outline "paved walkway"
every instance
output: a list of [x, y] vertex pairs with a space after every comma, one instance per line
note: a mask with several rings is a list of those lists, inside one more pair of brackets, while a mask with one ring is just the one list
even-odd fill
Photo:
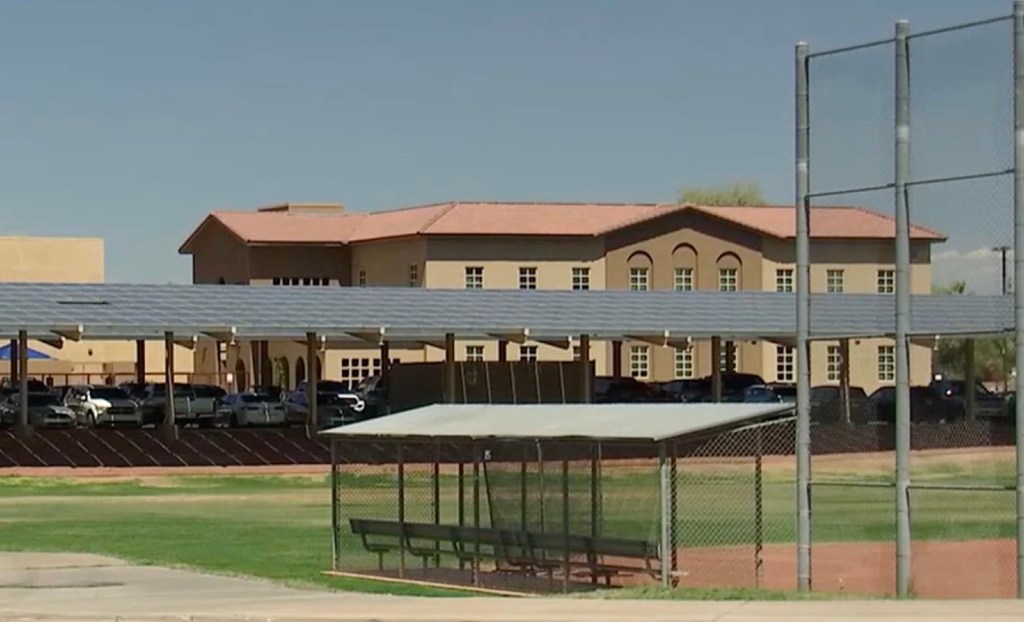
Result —
[[869, 619], [873, 622], [960, 622], [979, 619], [995, 622], [1024, 621], [1024, 602], [1009, 601], [817, 602], [751, 602], [609, 601], [550, 598], [419, 598], [343, 593], [327, 593], [286, 588], [255, 581], [163, 568], [134, 566], [108, 558], [89, 555], [0, 553], [0, 620], [68, 622], [72, 621], [165, 622], [217, 622], [250, 619], [279, 622], [307, 622], [331, 620], [356, 622], [632, 622], [850, 622]]

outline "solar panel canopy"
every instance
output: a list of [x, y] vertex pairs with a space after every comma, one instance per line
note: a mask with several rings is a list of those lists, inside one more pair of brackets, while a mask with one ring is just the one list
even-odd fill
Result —
[[760, 421], [790, 415], [794, 406], [785, 404], [748, 404], [744, 403], [710, 404], [655, 403], [651, 404], [544, 404], [512, 405], [478, 404], [437, 404], [323, 431], [320, 435], [341, 440], [420, 439], [440, 438], [449, 439], [580, 439], [614, 441], [657, 442], [739, 427]]
[[[56, 335], [87, 339], [162, 339], [168, 330], [178, 338], [303, 339], [309, 331], [329, 340], [356, 342], [388, 340], [416, 342], [437, 340], [451, 332], [462, 338], [555, 340], [586, 333], [595, 339], [637, 339], [670, 346], [688, 338], [789, 339], [795, 335], [795, 296], [791, 293], [762, 292], [567, 290], [442, 290], [394, 287], [284, 287], [227, 285], [24, 284], [0, 283], [0, 338], [14, 338], [19, 330], [29, 331], [31, 338], [51, 338]], [[1013, 329], [1013, 302], [1010, 296], [913, 296], [910, 333], [920, 336], [1005, 334]], [[827, 339], [887, 336], [894, 332], [894, 301], [891, 295], [815, 294], [811, 302], [812, 338]]]

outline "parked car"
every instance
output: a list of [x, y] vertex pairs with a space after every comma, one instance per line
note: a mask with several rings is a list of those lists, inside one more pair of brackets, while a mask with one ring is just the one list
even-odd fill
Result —
[[[844, 422], [845, 417], [843, 396], [841, 387], [836, 385], [819, 385], [810, 388], [810, 397], [811, 421], [817, 423], [839, 423]], [[871, 423], [877, 420], [876, 404], [861, 387], [849, 386], [850, 418], [851, 423]]]
[[780, 400], [781, 402], [788, 403], [796, 403], [796, 385], [789, 383], [771, 383], [768, 385]]
[[600, 376], [593, 378], [593, 387], [594, 403], [628, 403], [676, 401], [673, 397], [655, 388], [632, 377], [624, 377], [620, 378]]
[[[204, 392], [204, 397], [198, 397], [191, 385], [183, 383], [173, 385], [174, 396], [175, 422], [179, 425], [195, 424], [201, 427], [212, 427], [216, 416], [215, 398], [212, 392]], [[143, 414], [143, 425], [158, 425], [165, 420], [167, 400], [166, 387], [164, 383], [147, 384], [140, 403]]]
[[[45, 383], [35, 378], [28, 378], [27, 383], [28, 393], [47, 393], [52, 391], [52, 388]], [[2, 384], [0, 384], [0, 390], [4, 394], [8, 395], [20, 391], [20, 381], [12, 383], [9, 378], [5, 378]]]
[[135, 382], [125, 382], [118, 385], [119, 389], [120, 388], [128, 394], [130, 398], [137, 402], [141, 402], [145, 398], [147, 385], [148, 384]]
[[[318, 381], [317, 402], [318, 428], [336, 427], [356, 422], [364, 419], [365, 402], [358, 394], [348, 390], [344, 383], [332, 381]], [[308, 421], [307, 382], [302, 380], [294, 391], [290, 393], [282, 403], [286, 413], [287, 422], [290, 424], [305, 425]]]
[[[1007, 412], [1005, 398], [991, 391], [980, 382], [975, 383], [975, 401], [976, 415], [980, 417], [998, 417], [1005, 416]], [[935, 380], [929, 386], [940, 395], [947, 399], [957, 400], [963, 403], [966, 412], [966, 384], [965, 380], [945, 379]]]
[[382, 385], [382, 377], [379, 375], [371, 375], [359, 382], [355, 389], [355, 393], [361, 397], [365, 403], [365, 408], [363, 414], [364, 418], [368, 419], [386, 414], [388, 405], [386, 388]]
[[769, 386], [763, 385], [751, 385], [744, 390], [742, 396], [743, 403], [777, 403], [781, 402], [780, 398]]
[[[947, 399], [930, 386], [910, 386], [910, 409], [911, 421], [918, 422], [934, 422], [941, 423], [964, 418], [965, 414], [964, 405], [962, 401]], [[878, 420], [891, 424], [895, 423], [895, 387], [888, 386], [877, 389], [871, 396], [871, 400], [875, 405]]]
[[[60, 402], [55, 394], [48, 392], [28, 393], [28, 422], [30, 426], [38, 428], [65, 428], [74, 427], [76, 421], [74, 413]], [[6, 426], [13, 426], [19, 421], [20, 411], [20, 393], [14, 393], [7, 396], [0, 405], [0, 422]]]
[[268, 394], [246, 392], [229, 394], [225, 395], [220, 401], [217, 413], [217, 420], [233, 427], [270, 426], [282, 426], [287, 424], [286, 414], [284, 406]]
[[250, 393], [268, 396], [272, 402], [281, 402], [286, 396], [283, 387], [275, 385], [255, 385], [250, 387], [247, 392]]
[[673, 397], [675, 401], [686, 402], [699, 402], [706, 401], [710, 394], [710, 383], [704, 379], [678, 379], [669, 381], [657, 383], [653, 385], [663, 393]]
[[133, 401], [125, 391], [119, 387], [107, 385], [81, 385], [70, 387], [62, 402], [74, 412], [78, 423], [89, 427], [104, 426], [129, 426], [138, 427], [143, 424], [142, 410], [137, 403]]

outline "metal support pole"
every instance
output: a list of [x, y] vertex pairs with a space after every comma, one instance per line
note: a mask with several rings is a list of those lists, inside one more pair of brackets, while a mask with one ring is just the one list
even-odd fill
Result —
[[671, 586], [677, 587], [679, 574], [679, 542], [681, 537], [678, 510], [678, 484], [677, 465], [678, 445], [673, 442], [669, 456], [669, 485], [670, 489], [669, 500], [670, 531], [669, 535], [670, 549], [670, 575], [669, 580]]
[[524, 532], [528, 531], [528, 487], [527, 474], [528, 470], [527, 459], [528, 459], [527, 452], [528, 445], [524, 443], [522, 447], [522, 452], [520, 468], [520, 529]]
[[712, 401], [717, 403], [722, 401], [722, 366], [721, 362], [722, 348], [721, 338], [717, 336], [711, 337], [711, 357], [712, 361], [711, 380], [711, 385]]
[[763, 550], [764, 536], [763, 513], [763, 436], [764, 424], [758, 424], [756, 431], [756, 445], [754, 483], [755, 514], [754, 519], [755, 543], [755, 557], [754, 561], [755, 573], [755, 588], [760, 589], [762, 585], [763, 569]]
[[[439, 441], [435, 445], [435, 456], [431, 475], [432, 493], [432, 517], [434, 525], [439, 525], [441, 520], [440, 470], [440, 465], [442, 458], [441, 445]], [[435, 549], [434, 562], [435, 568], [440, 566], [440, 542], [435, 540], [434, 551]]]
[[397, 475], [398, 508], [399, 538], [399, 578], [404, 578], [406, 569], [405, 506], [405, 470], [403, 444], [399, 441], [396, 445]]
[[592, 377], [590, 363], [591, 340], [589, 335], [584, 334], [580, 336], [580, 359], [578, 362], [579, 366], [580, 378], [581, 403], [590, 403], [592, 400]]
[[[464, 457], [461, 453], [461, 447], [460, 449], [459, 462], [457, 468], [457, 516], [458, 524], [461, 528], [465, 526], [465, 466]], [[464, 568], [464, 561], [460, 556], [459, 565], [460, 570]]]
[[664, 587], [669, 587], [671, 583], [670, 565], [669, 561], [671, 557], [671, 532], [674, 526], [671, 522], [670, 498], [671, 494], [670, 485], [670, 468], [668, 460], [666, 443], [662, 442], [659, 446], [659, 480], [660, 534], [661, 582]]
[[19, 378], [19, 426], [23, 432], [28, 431], [30, 427], [28, 412], [28, 339], [26, 330], [19, 330], [18, 335], [18, 346], [17, 351]]
[[[601, 521], [600, 510], [600, 441], [594, 441], [591, 446], [590, 492], [590, 520], [591, 526], [590, 533], [592, 537], [600, 536], [600, 525]], [[596, 576], [592, 578], [596, 581]]]
[[307, 432], [311, 436], [318, 427], [319, 423], [318, 402], [318, 380], [316, 371], [318, 359], [317, 343], [317, 334], [313, 332], [306, 332], [306, 343], [307, 348], [306, 357], [306, 386], [307, 408]]
[[[563, 457], [561, 468], [562, 508], [562, 530], [563, 540], [562, 544], [563, 580], [563, 592], [568, 592], [568, 588], [571, 574], [569, 541], [570, 535], [570, 515], [569, 474], [569, 461]], [[569, 450], [563, 446], [561, 451], [565, 452]]]
[[[1015, 310], [1015, 367], [1018, 371], [1015, 378], [1016, 396], [1024, 395], [1024, 1], [1015, 0], [1013, 7], [1014, 37], [1014, 220], [1014, 267], [1013, 290]], [[1015, 422], [1016, 440], [1017, 559], [1017, 598], [1024, 598], [1024, 405], [1019, 398], [1016, 402]]]
[[900, 19], [895, 26], [895, 150], [894, 180], [896, 233], [895, 242], [895, 337], [896, 372], [895, 393], [896, 415], [896, 492], [897, 498], [896, 569], [897, 597], [909, 597], [911, 586], [911, 533], [909, 499], [910, 471], [910, 407], [909, 366], [910, 298], [911, 293], [909, 218], [907, 183], [910, 179], [910, 103], [908, 46], [909, 22]]
[[455, 335], [452, 333], [445, 333], [445, 349], [444, 372], [445, 377], [444, 392], [444, 402], [450, 404], [456, 403], [456, 366], [455, 343]]
[[498, 358], [498, 362], [504, 363], [508, 361], [508, 346], [509, 342], [506, 340], [500, 340], [497, 342]]
[[840, 375], [843, 421], [848, 424], [851, 423], [850, 375], [850, 344], [849, 339], [844, 339], [839, 342], [840, 356]]
[[332, 548], [332, 570], [339, 571], [340, 541], [340, 505], [339, 492], [338, 488], [340, 483], [338, 459], [337, 440], [332, 438], [330, 442], [331, 460], [331, 506], [332, 536], [331, 540]]
[[481, 519], [481, 463], [480, 448], [475, 442], [473, 445], [473, 518], [474, 536], [473, 549], [474, 551], [472, 569], [472, 584], [478, 587], [481, 583], [481, 569], [480, 565], [481, 545], [480, 539]]
[[175, 406], [176, 408], [174, 384], [175, 386], [174, 333], [170, 331], [166, 331], [164, 335], [164, 355], [165, 361], [164, 372], [165, 394], [164, 425], [165, 429], [173, 432], [175, 429], [176, 417]]
[[136, 375], [135, 382], [141, 385], [144, 385], [146, 381], [146, 341], [141, 339], [136, 341]]
[[964, 380], [965, 394], [964, 394], [966, 417], [972, 420], [976, 418], [977, 410], [976, 405], [977, 397], [975, 388], [976, 380], [975, 358], [976, 348], [976, 343], [975, 339], [965, 339], [964, 360], [965, 371]]
[[612, 371], [611, 376], [617, 379], [622, 377], [623, 362], [622, 358], [623, 342], [619, 340], [611, 341], [612, 349]]
[[795, 172], [796, 218], [796, 296], [797, 300], [796, 319], [796, 357], [797, 379], [796, 405], [797, 521], [797, 587], [802, 593], [811, 589], [811, 529], [810, 496], [811, 463], [810, 406], [810, 268], [809, 207], [807, 196], [810, 192], [809, 173], [809, 99], [808, 82], [809, 78], [808, 45], [800, 41], [795, 50], [795, 139], [796, 149]]
[[17, 339], [12, 339], [9, 346], [10, 366], [9, 378], [10, 386], [12, 389], [18, 386], [20, 382], [19, 375], [19, 362], [20, 358], [18, 353], [19, 351]]

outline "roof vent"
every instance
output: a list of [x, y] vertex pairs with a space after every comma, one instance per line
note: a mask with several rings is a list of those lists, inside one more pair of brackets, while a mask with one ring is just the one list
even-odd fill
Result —
[[344, 206], [339, 203], [288, 203], [284, 204], [259, 208], [257, 212], [266, 212], [309, 215], [338, 215], [343, 212]]

